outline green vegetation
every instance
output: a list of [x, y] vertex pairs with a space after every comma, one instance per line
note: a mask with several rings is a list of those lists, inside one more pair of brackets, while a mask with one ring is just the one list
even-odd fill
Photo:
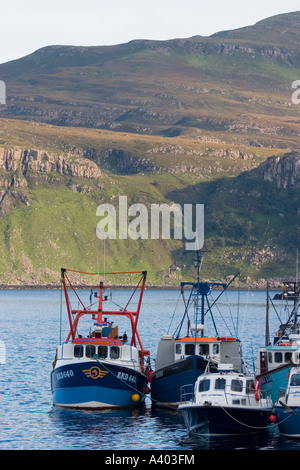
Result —
[[[129, 204], [139, 202], [150, 208], [151, 203], [205, 203], [205, 247], [208, 251], [202, 270], [203, 277], [220, 280], [241, 270], [240, 283], [294, 274], [299, 235], [299, 178], [295, 184], [279, 185], [276, 176], [265, 178], [260, 165], [272, 156], [299, 158], [299, 137], [300, 107], [291, 102], [292, 82], [300, 78], [300, 12], [267, 19], [247, 28], [219, 33], [207, 38], [198, 37], [165, 41], [133, 41], [127, 44], [105, 47], [49, 46], [19, 60], [0, 65], [0, 78], [7, 83], [7, 106], [0, 107], [0, 152], [11, 151], [10, 157], [0, 154], [0, 284], [35, 284], [58, 283], [60, 267], [91, 271], [141, 269], [149, 270], [149, 284], [178, 285], [180, 279], [193, 277], [193, 253], [185, 252], [183, 242], [174, 240], [99, 240], [94, 232], [97, 224], [96, 208], [103, 202], [117, 204], [119, 195], [127, 195]], [[15, 149], [33, 149], [68, 159], [69, 169], [60, 170], [61, 161], [49, 171], [47, 155], [42, 158], [40, 168], [27, 167], [19, 160], [13, 164]], [[101, 175], [90, 176], [71, 168], [92, 162], [101, 170]]]

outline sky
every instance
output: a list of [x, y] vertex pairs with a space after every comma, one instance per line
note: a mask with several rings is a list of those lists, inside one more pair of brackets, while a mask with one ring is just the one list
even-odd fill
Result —
[[179, 38], [186, 38], [198, 35], [207, 36], [223, 30], [229, 30], [254, 24], [263, 19], [279, 14], [300, 10], [299, 0], [137, 0], [0, 0], [0, 16], [1, 20], [0, 37], [0, 63], [20, 58], [33, 52], [42, 47], [52, 45], [66, 45], [99, 46], [126, 43], [135, 39], [148, 39], [161, 40]]

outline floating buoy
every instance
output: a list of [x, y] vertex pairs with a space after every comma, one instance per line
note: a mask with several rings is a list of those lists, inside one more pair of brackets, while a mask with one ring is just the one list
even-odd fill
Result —
[[138, 394], [134, 394], [132, 395], [132, 399], [134, 402], [138, 402], [140, 399], [140, 395]]
[[277, 418], [276, 415], [272, 414], [269, 419], [271, 423], [276, 423], [277, 422]]

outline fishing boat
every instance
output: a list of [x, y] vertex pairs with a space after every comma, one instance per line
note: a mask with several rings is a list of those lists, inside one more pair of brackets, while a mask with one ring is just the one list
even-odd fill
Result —
[[[263, 398], [259, 386], [254, 375], [240, 374], [232, 371], [233, 368], [226, 364], [225, 367], [220, 364], [218, 373], [207, 372], [199, 376], [195, 384], [193, 397], [188, 401], [179, 405], [178, 410], [182, 413], [185, 424], [189, 433], [207, 436], [238, 435], [262, 432], [267, 430], [269, 421], [273, 407], [273, 403], [270, 397]], [[189, 392], [182, 389], [182, 398], [188, 397]]]
[[[181, 321], [173, 335], [163, 335], [159, 341], [155, 363], [155, 368], [151, 376], [151, 399], [154, 406], [177, 408], [180, 403], [180, 388], [185, 384], [194, 384], [199, 375], [203, 374], [208, 365], [212, 373], [217, 371], [218, 363], [233, 363], [235, 371], [240, 372], [244, 371], [241, 342], [235, 336], [219, 336], [213, 315], [212, 308], [224, 292], [237, 276], [233, 277], [229, 283], [220, 283], [200, 281], [200, 268], [202, 260], [202, 253], [199, 249], [196, 253], [196, 280], [192, 282], [182, 282], [181, 287], [185, 308]], [[211, 314], [215, 331], [215, 336], [204, 336], [204, 320], [207, 313]], [[212, 289], [219, 289], [217, 298], [213, 301], [208, 297]], [[184, 289], [185, 285], [190, 291], [188, 301], [184, 299]], [[190, 308], [194, 310], [193, 322], [189, 316]], [[181, 335], [182, 328], [186, 328], [186, 334]]]
[[[265, 340], [265, 346], [258, 349], [256, 374], [261, 386], [261, 389], [271, 396], [274, 403], [278, 400], [280, 393], [286, 389], [288, 381], [288, 375], [292, 367], [300, 364], [300, 332], [299, 313], [298, 313], [300, 302], [300, 284], [297, 278], [289, 280], [284, 280], [280, 305], [281, 309], [281, 316], [278, 312], [276, 306], [270, 296], [269, 290], [269, 286], [267, 283], [266, 333]], [[272, 341], [270, 341], [269, 326], [269, 317], [270, 301], [280, 321], [279, 327], [274, 336]], [[284, 320], [280, 319], [284, 315]]]
[[280, 432], [282, 435], [289, 438], [300, 439], [300, 367], [294, 367], [290, 370], [288, 384], [283, 396], [280, 397], [275, 405], [274, 415]]
[[[110, 295], [105, 294], [111, 288], [102, 281], [92, 286], [90, 296], [88, 290], [83, 290], [81, 297], [70, 279], [72, 273], [86, 274], [92, 276], [99, 276], [104, 273], [86, 273], [62, 268], [61, 273], [61, 279], [70, 330], [65, 340], [57, 348], [51, 376], [51, 385], [54, 405], [62, 407], [87, 409], [116, 408], [131, 407], [143, 403], [147, 389], [150, 353], [143, 348], [137, 327], [146, 280], [146, 271], [128, 274], [139, 274], [139, 280], [133, 291], [129, 291], [129, 298], [125, 306], [116, 308], [114, 303], [110, 301]], [[125, 330], [123, 334], [119, 335], [118, 326], [114, 326], [113, 320], [116, 316], [126, 318], [130, 320], [131, 335]], [[129, 273], [106, 273], [106, 275], [123, 275]], [[82, 332], [79, 333], [80, 324], [84, 324]], [[82, 300], [85, 294], [88, 297], [86, 301]], [[71, 307], [76, 300], [76, 308]], [[136, 308], [131, 307], [135, 301]]]

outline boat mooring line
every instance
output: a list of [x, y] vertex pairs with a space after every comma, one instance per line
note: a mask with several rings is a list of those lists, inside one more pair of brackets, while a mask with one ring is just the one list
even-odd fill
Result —
[[[246, 424], [238, 420], [231, 415], [221, 404], [217, 403], [222, 409], [231, 419], [244, 426], [249, 428], [254, 429], [260, 430], [267, 429], [273, 425], [269, 425], [261, 427], [257, 427], [249, 425]], [[275, 424], [274, 425], [275, 427]], [[276, 425], [277, 427], [277, 424]]]
[[[119, 377], [106, 367], [104, 363], [100, 361], [97, 355], [94, 355], [94, 359], [101, 365], [110, 373], [113, 375], [122, 382], [129, 387], [133, 389], [132, 390], [145, 397], [149, 394], [143, 393], [126, 382]], [[158, 404], [162, 405], [167, 408], [178, 411], [177, 410], [177, 408], [173, 406], [169, 405], [166, 405], [157, 400], [156, 400], [151, 397], [151, 400], [156, 402]]]
[[[126, 385], [131, 388], [136, 392], [141, 395], [146, 396], [147, 394], [141, 392], [137, 389], [135, 388], [127, 382], [126, 382], [115, 374], [105, 366], [103, 362], [100, 361], [97, 355], [93, 355], [94, 359], [100, 364], [110, 373], [116, 378], [118, 379]], [[136, 372], [138, 371], [133, 371]]]

